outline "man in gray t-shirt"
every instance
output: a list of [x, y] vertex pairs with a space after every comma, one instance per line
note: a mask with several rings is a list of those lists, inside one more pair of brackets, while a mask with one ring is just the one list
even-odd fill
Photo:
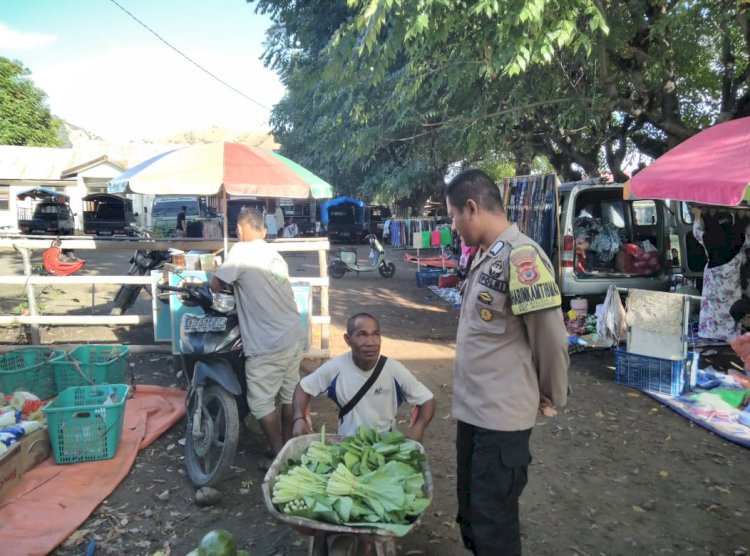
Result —
[[[265, 241], [266, 229], [262, 215], [255, 208], [243, 207], [238, 217], [237, 230], [239, 242], [232, 247], [224, 263], [216, 272], [211, 281], [211, 289], [218, 292], [227, 284], [233, 284], [245, 357], [245, 371], [248, 388], [248, 404], [253, 415], [258, 421], [274, 453], [278, 453], [292, 433], [292, 400], [294, 389], [299, 379], [299, 368], [304, 342], [304, 331], [289, 280], [288, 266], [280, 254]], [[281, 400], [281, 425], [276, 410], [276, 396]]]

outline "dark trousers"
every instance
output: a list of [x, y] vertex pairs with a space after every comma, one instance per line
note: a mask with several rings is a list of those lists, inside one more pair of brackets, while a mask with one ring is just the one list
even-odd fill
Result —
[[478, 556], [492, 556], [521, 555], [521, 547], [519, 511], [519, 498], [528, 480], [528, 466], [531, 460], [529, 445], [531, 429], [520, 431], [496, 431], [474, 426], [458, 420], [456, 441], [457, 459], [457, 475], [458, 521], [465, 547]]

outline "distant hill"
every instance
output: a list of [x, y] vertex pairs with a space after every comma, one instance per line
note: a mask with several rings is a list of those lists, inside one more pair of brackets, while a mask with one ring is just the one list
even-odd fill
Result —
[[95, 134], [88, 131], [80, 127], [65, 121], [66, 120], [61, 120], [62, 124], [59, 135], [63, 143], [62, 147], [66, 147], [68, 148], [81, 143], [93, 141], [103, 141], [103, 139]]
[[268, 149], [278, 148], [278, 145], [271, 134], [259, 131], [240, 131], [216, 127], [204, 128], [206, 129], [184, 131], [179, 133], [151, 140], [147, 140], [144, 142], [156, 143], [199, 144], [217, 142], [240, 142]]
[[[271, 134], [260, 131], [241, 131], [215, 127], [211, 127], [206, 129], [190, 130], [158, 138], [146, 138], [130, 143], [161, 144], [200, 144], [225, 141], [230, 142], [240, 142], [268, 149], [274, 149], [279, 147]], [[71, 123], [62, 120], [60, 136], [63, 142], [63, 147], [70, 147], [84, 143], [106, 141], [99, 136]]]

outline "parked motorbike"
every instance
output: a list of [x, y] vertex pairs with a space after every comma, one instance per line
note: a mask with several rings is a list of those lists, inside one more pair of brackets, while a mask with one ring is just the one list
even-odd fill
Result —
[[370, 251], [367, 263], [359, 263], [357, 259], [357, 251], [352, 249], [340, 249], [339, 259], [332, 261], [328, 266], [328, 272], [331, 277], [336, 278], [342, 278], [346, 272], [368, 272], [377, 270], [383, 277], [388, 278], [392, 277], [395, 273], [396, 269], [395, 264], [387, 258], [384, 248], [375, 235], [370, 234], [366, 237], [370, 246]]
[[228, 472], [237, 450], [240, 422], [249, 412], [246, 399], [247, 390], [244, 369], [244, 357], [234, 297], [230, 289], [217, 295], [204, 283], [187, 283], [179, 286], [157, 285], [158, 290], [178, 293], [184, 305], [203, 308], [204, 315], [184, 314], [180, 324], [180, 355], [184, 377], [187, 381], [185, 450], [188, 475], [196, 487], [214, 485]]
[[[131, 265], [127, 275], [139, 275], [144, 276], [149, 274], [153, 270], [158, 270], [163, 268], [165, 262], [169, 262], [171, 258], [169, 251], [136, 249], [134, 254], [130, 261]], [[134, 304], [141, 290], [147, 290], [145, 285], [137, 284], [122, 284], [116, 295], [113, 308], [110, 313], [112, 315], [121, 315], [127, 312]], [[147, 230], [143, 228], [134, 227], [133, 229], [138, 236], [142, 238], [149, 238], [150, 236]]]

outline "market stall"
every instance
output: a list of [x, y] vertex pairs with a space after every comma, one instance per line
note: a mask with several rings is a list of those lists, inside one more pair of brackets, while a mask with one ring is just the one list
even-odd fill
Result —
[[[697, 217], [712, 215], [730, 224], [746, 211], [750, 194], [750, 151], [750, 118], [741, 118], [713, 126], [695, 135], [671, 150], [631, 178], [624, 188], [624, 198], [677, 200], [691, 203]], [[680, 373], [689, 371], [690, 380], [682, 387], [669, 390], [655, 389], [652, 384], [642, 386], [643, 390], [691, 420], [734, 442], [750, 447], [750, 379], [746, 370], [749, 359], [741, 364], [732, 361], [734, 368], [717, 369], [704, 365], [703, 353], [708, 351], [696, 347], [695, 355], [668, 366], [670, 359], [658, 358], [660, 371], [667, 370], [674, 383]], [[740, 299], [742, 295], [740, 274], [745, 258], [739, 251], [711, 264], [717, 248], [706, 241], [709, 261], [704, 271], [704, 290], [701, 300], [701, 331], [704, 336], [717, 328], [702, 325], [704, 316], [708, 319], [714, 300], [710, 280], [718, 278], [717, 267], [727, 270], [726, 286], [721, 292], [721, 299]], [[750, 341], [750, 336], [734, 331], [718, 339], [729, 342], [739, 355], [743, 355], [743, 345]], [[649, 343], [647, 351], [656, 355], [664, 346], [658, 343]], [[691, 326], [684, 338], [690, 341]], [[666, 327], [670, 324], [665, 320], [662, 324]], [[657, 305], [654, 310], [663, 311]], [[695, 233], [702, 233], [699, 227]]]

